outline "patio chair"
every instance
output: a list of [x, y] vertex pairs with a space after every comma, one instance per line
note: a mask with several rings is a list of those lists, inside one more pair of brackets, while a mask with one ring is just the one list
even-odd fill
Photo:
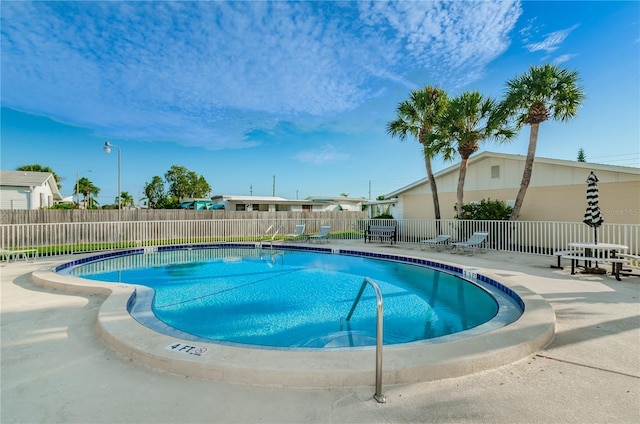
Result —
[[307, 234], [304, 234], [305, 228], [305, 224], [297, 224], [295, 227], [294, 232], [290, 234], [287, 234], [283, 235], [283, 239], [289, 241], [302, 240], [307, 238]]
[[448, 247], [449, 241], [451, 239], [451, 235], [438, 235], [436, 238], [423, 240], [420, 241], [420, 249], [423, 250], [428, 246], [431, 248], [435, 248], [437, 251], [441, 251], [443, 247]]
[[330, 225], [322, 225], [318, 233], [309, 236], [309, 241], [316, 241], [325, 240], [327, 243], [329, 240]]
[[12, 258], [15, 260], [21, 256], [26, 260], [24, 261], [33, 262], [37, 259], [38, 253], [37, 249], [18, 249], [14, 250], [4, 249], [0, 249], [0, 256], [5, 258], [7, 264]]
[[464, 253], [469, 253], [470, 256], [475, 254], [476, 248], [484, 244], [485, 244], [485, 252], [486, 250], [486, 241], [488, 236], [488, 232], [476, 232], [465, 242], [460, 242], [452, 243], [451, 253], [461, 252]]

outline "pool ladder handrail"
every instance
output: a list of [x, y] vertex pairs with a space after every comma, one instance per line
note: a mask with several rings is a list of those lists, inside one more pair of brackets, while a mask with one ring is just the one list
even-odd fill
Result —
[[373, 398], [379, 403], [386, 403], [386, 398], [384, 394], [382, 394], [382, 359], [383, 337], [383, 301], [381, 292], [379, 287], [375, 281], [368, 277], [365, 277], [358, 293], [349, 313], [346, 318], [346, 321], [349, 321], [368, 283], [374, 290], [376, 296], [377, 310], [376, 348], [376, 390]]
[[260, 239], [258, 244], [261, 249], [262, 246], [264, 241], [268, 241], [270, 245], [270, 248], [273, 249], [273, 242], [275, 241], [276, 237], [281, 230], [282, 229], [282, 225], [278, 227], [268, 240], [265, 240], [273, 228], [275, 226], [271, 224]]

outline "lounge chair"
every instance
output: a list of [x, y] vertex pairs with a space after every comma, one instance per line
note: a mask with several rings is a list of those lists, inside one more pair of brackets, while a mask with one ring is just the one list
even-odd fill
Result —
[[330, 225], [322, 225], [318, 233], [309, 236], [309, 241], [317, 241], [324, 240], [328, 242], [329, 240]]
[[37, 259], [38, 253], [37, 249], [17, 249], [13, 250], [5, 249], [0, 249], [0, 256], [5, 257], [7, 264], [12, 258], [15, 260], [21, 256], [27, 261], [33, 262]]
[[295, 227], [294, 232], [290, 234], [287, 234], [283, 235], [283, 239], [286, 240], [290, 241], [306, 239], [308, 235], [304, 234], [305, 228], [305, 224], [297, 224]]
[[[488, 236], [488, 232], [476, 232], [465, 242], [460, 242], [452, 243], [451, 246], [452, 246], [451, 253], [455, 253], [457, 251], [464, 253], [468, 252], [470, 256], [475, 254], [477, 247], [485, 244]], [[485, 246], [485, 252], [486, 250], [486, 244]]]
[[422, 251], [428, 246], [437, 250], [437, 251], [441, 251], [443, 247], [447, 247], [451, 238], [451, 235], [438, 235], [436, 238], [423, 240], [420, 241], [420, 247]]

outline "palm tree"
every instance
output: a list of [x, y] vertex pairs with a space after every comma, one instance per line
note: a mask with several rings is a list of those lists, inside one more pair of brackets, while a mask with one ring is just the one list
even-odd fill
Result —
[[431, 160], [441, 153], [445, 159], [450, 161], [452, 152], [432, 137], [437, 130], [436, 125], [441, 115], [447, 107], [448, 99], [446, 92], [439, 88], [426, 85], [423, 89], [412, 91], [409, 99], [400, 103], [397, 108], [397, 119], [387, 124], [387, 133], [393, 136], [397, 136], [404, 141], [408, 135], [415, 137], [423, 146], [424, 159], [433, 199], [435, 220], [439, 220], [441, 216], [436, 182], [433, 173]]
[[76, 187], [74, 187], [74, 194], [83, 193], [83, 202], [84, 208], [87, 208], [88, 202], [93, 200], [92, 198], [100, 193], [100, 189], [93, 184], [88, 178], [83, 177], [78, 180], [77, 189], [78, 190], [76, 193]]
[[521, 184], [510, 219], [515, 220], [519, 216], [526, 192], [531, 179], [538, 138], [539, 125], [550, 118], [554, 120], [564, 122], [575, 116], [585, 97], [584, 91], [578, 84], [578, 75], [576, 71], [571, 71], [554, 65], [547, 64], [540, 66], [531, 66], [528, 72], [514, 78], [507, 82], [507, 91], [503, 106], [510, 115], [514, 116], [519, 127], [526, 125], [530, 126], [529, 144]]
[[504, 111], [500, 108], [500, 104], [491, 98], [486, 98], [477, 91], [463, 93], [450, 101], [446, 110], [442, 115], [438, 126], [439, 130], [434, 136], [442, 142], [453, 142], [461, 158], [458, 180], [456, 209], [458, 213], [462, 212], [464, 185], [468, 161], [471, 155], [479, 150], [480, 142], [490, 138], [498, 142], [506, 142], [515, 136], [515, 130], [508, 125]]
[[[135, 206], [135, 202], [133, 197], [129, 193], [125, 191], [120, 194], [121, 204], [121, 206], [125, 208], [129, 207], [133, 207]], [[117, 203], [117, 199], [116, 197], [116, 201]]]

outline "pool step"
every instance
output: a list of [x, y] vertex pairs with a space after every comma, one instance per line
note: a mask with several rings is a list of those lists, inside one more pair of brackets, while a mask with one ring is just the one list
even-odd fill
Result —
[[332, 333], [319, 337], [314, 338], [304, 343], [302, 347], [313, 348], [320, 348], [331, 347], [335, 348], [340, 347], [345, 347], [368, 346], [375, 345], [376, 341], [375, 334], [359, 331], [340, 331], [338, 332]]
[[[312, 348], [336, 348], [349, 347], [372, 346], [376, 346], [376, 336], [375, 332], [355, 331], [339, 331], [319, 337], [311, 339], [304, 343], [300, 343], [299, 347]], [[385, 334], [386, 343], [401, 343], [405, 341], [400, 337], [396, 337], [392, 335]]]

